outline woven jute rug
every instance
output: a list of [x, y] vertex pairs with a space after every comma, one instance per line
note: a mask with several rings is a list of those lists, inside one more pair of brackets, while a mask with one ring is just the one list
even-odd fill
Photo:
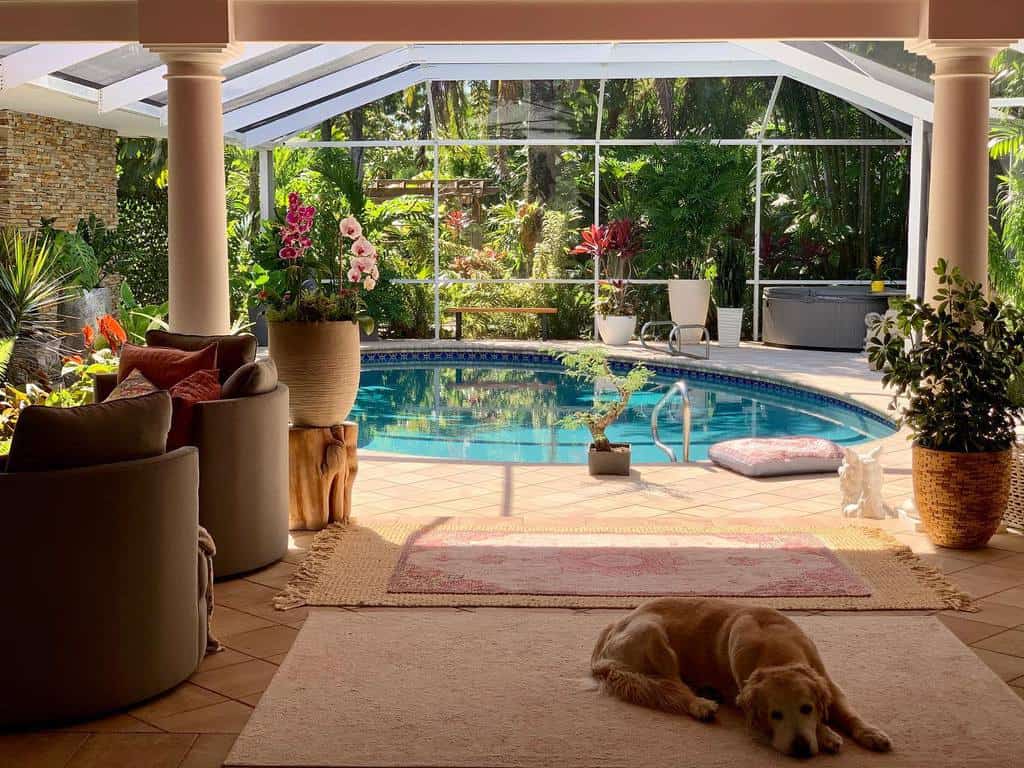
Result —
[[308, 555], [274, 603], [281, 610], [302, 606], [477, 606], [611, 608], [633, 607], [656, 595], [718, 596], [776, 608], [801, 610], [970, 609], [970, 599], [901, 544], [877, 528], [834, 521], [797, 520], [758, 524], [719, 522], [663, 522], [654, 520], [526, 521], [519, 519], [440, 518], [430, 523], [415, 521], [375, 525], [333, 524], [316, 535]]

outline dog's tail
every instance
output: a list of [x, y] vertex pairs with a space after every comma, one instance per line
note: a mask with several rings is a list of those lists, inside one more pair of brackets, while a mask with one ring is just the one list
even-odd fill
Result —
[[591, 670], [594, 677], [600, 680], [605, 691], [623, 700], [637, 705], [678, 714], [688, 714], [691, 697], [680, 681], [668, 678], [654, 677], [633, 671], [613, 661], [602, 660], [594, 663]]

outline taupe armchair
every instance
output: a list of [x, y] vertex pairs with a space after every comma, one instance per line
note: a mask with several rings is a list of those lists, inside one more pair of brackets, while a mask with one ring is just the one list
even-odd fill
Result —
[[[200, 480], [199, 493], [199, 521], [210, 533], [217, 545], [215, 572], [218, 579], [258, 569], [282, 558], [288, 550], [288, 389], [280, 383], [276, 389], [265, 394], [198, 403], [194, 411], [194, 442], [199, 451]], [[95, 381], [96, 402], [103, 401], [116, 383], [115, 375], [99, 375]]]
[[0, 729], [91, 718], [143, 701], [175, 686], [192, 674], [205, 654], [207, 626], [206, 600], [201, 597], [197, 540], [199, 466], [196, 448], [186, 447], [152, 458], [58, 471], [0, 473], [0, 486], [7, 548], [0, 562], [0, 583], [7, 585], [5, 612], [8, 618], [0, 642]]

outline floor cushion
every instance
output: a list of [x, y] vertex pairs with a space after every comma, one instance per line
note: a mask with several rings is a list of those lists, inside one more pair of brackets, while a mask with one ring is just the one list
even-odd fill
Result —
[[202, 349], [211, 344], [217, 344], [217, 360], [216, 367], [219, 372], [219, 379], [222, 384], [240, 367], [255, 360], [257, 348], [257, 338], [251, 334], [221, 335], [211, 335], [207, 336], [177, 333], [158, 329], [152, 329], [146, 333], [146, 343], [150, 346], [171, 348], [190, 352]]
[[278, 383], [278, 373], [276, 365], [272, 359], [267, 358], [260, 360], [246, 363], [239, 367], [223, 384], [222, 397], [228, 399], [265, 394], [274, 390]]
[[197, 371], [217, 369], [217, 344], [212, 343], [196, 351], [186, 351], [162, 347], [140, 346], [125, 344], [121, 352], [118, 373], [118, 382], [124, 381], [133, 370], [138, 370], [159, 389], [168, 389]]
[[775, 438], [745, 438], [726, 441], [715, 444], [709, 450], [709, 457], [714, 463], [746, 476], [757, 477], [832, 472], [837, 471], [843, 459], [843, 449], [835, 443], [821, 438], [800, 436]]
[[68, 408], [29, 406], [21, 412], [15, 429], [6, 471], [15, 472], [58, 470], [135, 460], [164, 454], [171, 421], [171, 399], [167, 392], [157, 391], [149, 394], [100, 403]]
[[194, 409], [197, 403], [221, 399], [221, 388], [217, 368], [195, 372], [170, 388], [173, 411], [172, 422], [167, 441], [169, 451], [180, 447], [194, 443], [193, 438]]

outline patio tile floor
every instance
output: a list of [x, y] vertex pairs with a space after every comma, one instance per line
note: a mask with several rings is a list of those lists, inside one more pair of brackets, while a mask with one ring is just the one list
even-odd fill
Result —
[[[633, 517], [642, 518], [764, 520], [786, 517], [839, 517], [839, 485], [835, 475], [759, 480], [740, 477], [709, 464], [637, 466], [627, 479], [590, 479], [584, 467], [569, 465], [518, 465], [454, 463], [363, 453], [352, 504], [360, 521], [431, 520], [439, 516], [519, 517], [524, 519]], [[32, 768], [116, 768], [121, 765], [179, 768], [212, 768], [220, 765], [304, 622], [308, 609], [277, 612], [270, 601], [304, 555], [315, 534], [294, 531], [285, 561], [245, 577], [216, 584], [215, 631], [228, 650], [206, 658], [189, 682], [164, 695], [122, 714], [60, 730], [0, 735], [0, 764]], [[998, 534], [986, 549], [968, 552], [938, 549], [904, 520], [866, 521], [886, 529], [979, 600], [977, 613], [938, 611], [939, 618], [1024, 698], [1024, 535]], [[884, 403], [876, 375], [867, 372], [861, 356], [800, 352], [747, 346], [736, 350], [715, 350], [716, 359], [752, 367], [776, 368], [791, 379], [798, 379], [851, 396], [877, 407]], [[896, 504], [910, 495], [910, 448], [903, 435], [882, 440], [887, 497]], [[344, 609], [369, 618], [376, 609]]]

